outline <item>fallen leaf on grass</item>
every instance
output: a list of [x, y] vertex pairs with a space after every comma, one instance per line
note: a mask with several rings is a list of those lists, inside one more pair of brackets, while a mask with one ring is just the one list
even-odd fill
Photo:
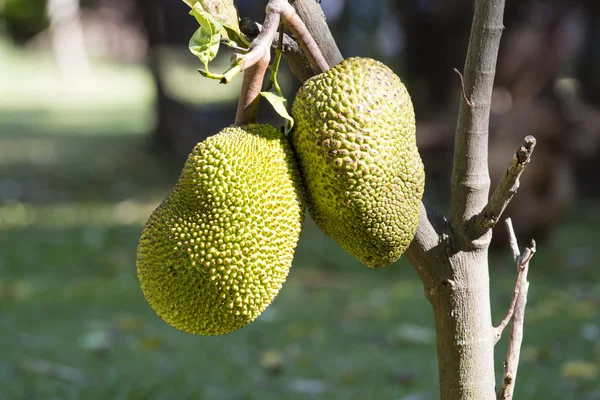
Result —
[[524, 346], [521, 352], [520, 360], [523, 362], [527, 362], [546, 361], [550, 360], [552, 356], [552, 349], [548, 347], [542, 346]]
[[267, 350], [263, 353], [261, 357], [260, 364], [268, 373], [272, 375], [276, 375], [280, 374], [283, 370], [283, 356], [279, 351], [271, 349], [272, 350]]
[[561, 366], [561, 374], [565, 379], [574, 380], [590, 380], [595, 379], [598, 375], [598, 367], [595, 363], [584, 361], [568, 361]]
[[4, 282], [0, 281], [0, 299], [20, 301], [26, 300], [32, 297], [34, 293], [34, 288], [33, 284], [27, 281], [19, 280], [18, 281], [8, 282]]
[[114, 318], [114, 323], [115, 327], [119, 332], [124, 333], [133, 333], [141, 331], [144, 327], [145, 324], [144, 321], [134, 316], [128, 315], [121, 315]]
[[154, 335], [147, 335], [139, 339], [138, 344], [139, 349], [149, 351], [153, 351], [163, 347], [164, 343], [163, 339], [161, 337]]

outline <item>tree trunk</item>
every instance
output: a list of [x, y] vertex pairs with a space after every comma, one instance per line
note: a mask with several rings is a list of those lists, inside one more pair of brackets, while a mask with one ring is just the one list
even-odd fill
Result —
[[91, 75], [91, 68], [85, 44], [84, 35], [80, 19], [80, 11], [79, 0], [48, 0], [47, 7], [47, 12], [50, 22], [50, 30], [52, 43], [58, 66], [64, 81], [73, 83], [75, 87], [83, 80]]
[[432, 307], [436, 330], [440, 395], [440, 399], [493, 399], [495, 383], [493, 350], [494, 341], [489, 292], [489, 280], [486, 248], [466, 252], [456, 251], [457, 241], [447, 220], [428, 206], [422, 205], [418, 231], [406, 254], [408, 260], [418, 273], [423, 283], [425, 295]]
[[494, 386], [494, 363], [493, 350], [494, 346], [489, 295], [489, 279], [487, 265], [487, 250], [481, 250], [476, 252], [460, 253], [450, 259], [456, 271], [454, 277], [441, 283], [436, 289], [432, 287], [427, 296], [433, 308], [436, 328], [440, 392], [441, 399], [495, 399]]

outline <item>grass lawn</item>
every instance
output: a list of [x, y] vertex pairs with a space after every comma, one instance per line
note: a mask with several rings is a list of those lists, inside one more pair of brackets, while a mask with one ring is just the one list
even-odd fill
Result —
[[[160, 320], [145, 302], [135, 276], [135, 249], [142, 224], [178, 177], [179, 165], [172, 165], [147, 150], [145, 133], [149, 128], [152, 91], [147, 73], [138, 67], [99, 66], [98, 82], [74, 94], [62, 87], [52, 65], [33, 56], [20, 54], [0, 41], [0, 279], [0, 399], [378, 399], [436, 399], [437, 375], [436, 354], [432, 315], [416, 275], [404, 260], [386, 269], [370, 270], [361, 266], [307, 220], [291, 274], [277, 299], [253, 325], [222, 337], [196, 337], [179, 332]], [[529, 300], [516, 395], [517, 399], [600, 399], [600, 249], [598, 245], [600, 210], [597, 204], [581, 200], [553, 241], [540, 245], [531, 267]], [[510, 299], [516, 273], [507, 250], [492, 259], [492, 295], [495, 322], [500, 322]], [[505, 337], [497, 348], [497, 372], [501, 372], [506, 343]]]

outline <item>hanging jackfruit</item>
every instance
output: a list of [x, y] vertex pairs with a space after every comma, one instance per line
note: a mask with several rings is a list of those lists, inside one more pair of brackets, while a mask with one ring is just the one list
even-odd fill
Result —
[[411, 99], [401, 80], [383, 63], [367, 58], [349, 58], [326, 72], [307, 80], [297, 94], [292, 109], [295, 127], [291, 134], [291, 141], [297, 155], [306, 190], [309, 211], [319, 227], [349, 253], [369, 267], [383, 267], [397, 260], [413, 239], [419, 218], [420, 204], [424, 189], [424, 169], [416, 144], [415, 118]]
[[287, 277], [303, 224], [304, 208], [302, 188], [298, 168], [290, 145], [284, 134], [273, 126], [256, 124], [238, 127], [230, 127], [198, 144], [189, 156], [176, 186], [152, 214], [142, 231], [137, 251], [137, 273], [145, 299], [159, 316], [174, 327], [192, 334], [213, 335], [225, 334], [245, 326], [258, 317], [273, 300]]

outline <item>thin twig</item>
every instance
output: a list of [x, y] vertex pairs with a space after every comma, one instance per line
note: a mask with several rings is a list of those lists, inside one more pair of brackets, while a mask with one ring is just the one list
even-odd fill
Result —
[[533, 136], [528, 135], [519, 149], [514, 153], [512, 161], [510, 165], [505, 172], [489, 201], [480, 213], [474, 216], [467, 227], [467, 233], [470, 238], [475, 239], [480, 237], [495, 226], [500, 219], [502, 214], [518, 190], [520, 183], [520, 177], [529, 163], [536, 144], [536, 140]]
[[[504, 370], [502, 386], [497, 396], [497, 400], [510, 400], [513, 396], [515, 386], [523, 334], [524, 316], [529, 285], [527, 278], [529, 263], [536, 250], [536, 243], [532, 240], [531, 246], [525, 249], [521, 256], [519, 253], [516, 236], [510, 218], [505, 221], [509, 235], [509, 239], [514, 258], [516, 262], [519, 272], [517, 280], [518, 292], [514, 306], [514, 312], [509, 311], [512, 315], [512, 323], [506, 360], [504, 366]], [[498, 339], [501, 334], [500, 325], [496, 330], [496, 335]]]
[[[270, 59], [271, 44], [275, 37], [281, 18], [279, 13], [270, 11], [269, 7], [267, 7], [267, 12], [263, 26], [263, 28], [251, 45], [250, 51], [242, 56], [237, 57], [230, 68], [224, 73], [220, 83], [228, 83], [240, 72], [248, 69], [252, 67], [256, 64], [267, 59], [267, 65]], [[279, 1], [277, 0], [269, 0], [272, 1]]]
[[234, 51], [240, 53], [245, 54], [249, 52], [250, 51], [246, 48], [241, 47], [236, 44], [229, 39], [227, 38], [221, 38], [220, 43], [228, 47]]
[[471, 108], [473, 107], [473, 105], [469, 100], [466, 95], [465, 90], [463, 75], [457, 70], [459, 69], [454, 68], [453, 71], [459, 76], [461, 83], [462, 94], [463, 98], [467, 105]]
[[516, 236], [512, 222], [511, 218], [506, 218], [505, 223], [509, 237], [509, 245], [511, 249], [513, 255], [513, 259], [518, 265], [520, 261], [520, 252]]
[[515, 285], [514, 293], [507, 313], [505, 317], [498, 327], [495, 328], [494, 333], [494, 344], [496, 344], [500, 339], [505, 328], [510, 321], [513, 315], [517, 301], [520, 291], [521, 283], [521, 279], [523, 270], [520, 270], [517, 277], [517, 281]]

